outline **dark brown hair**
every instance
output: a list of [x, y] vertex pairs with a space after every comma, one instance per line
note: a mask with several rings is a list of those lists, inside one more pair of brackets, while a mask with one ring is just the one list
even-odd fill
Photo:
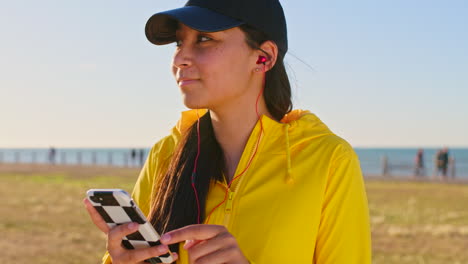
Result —
[[[157, 231], [163, 233], [189, 225], [197, 223], [198, 211], [194, 192], [192, 188], [192, 173], [197, 152], [197, 122], [195, 122], [187, 132], [182, 135], [166, 171], [157, 176], [158, 180], [155, 185], [154, 195], [151, 202], [149, 217], [150, 221]], [[200, 151], [195, 183], [200, 203], [201, 223], [206, 219], [205, 212], [207, 194], [211, 183], [217, 180], [222, 181], [222, 173], [225, 168], [224, 154], [215, 136], [211, 121], [210, 112], [200, 118]], [[292, 109], [291, 90], [289, 81], [282, 58], [278, 58], [275, 65], [266, 74], [264, 96], [267, 108], [270, 114], [278, 121]], [[239, 28], [245, 33], [247, 44], [253, 49], [260, 49], [260, 45], [269, 39], [265, 34], [247, 25], [243, 25]], [[171, 245], [171, 251], [178, 252], [178, 245]]]

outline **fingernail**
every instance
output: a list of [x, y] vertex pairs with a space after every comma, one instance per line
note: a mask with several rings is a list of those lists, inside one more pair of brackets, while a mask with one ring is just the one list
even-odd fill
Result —
[[161, 241], [163, 242], [167, 242], [170, 241], [171, 237], [169, 234], [165, 234], [161, 237]]
[[160, 253], [164, 253], [168, 251], [168, 247], [164, 245], [161, 245], [157, 247], [157, 251]]
[[186, 240], [185, 244], [184, 244], [183, 248], [187, 250], [189, 248], [190, 248], [193, 243], [193, 240]]
[[129, 229], [132, 230], [136, 229], [138, 225], [137, 223], [130, 223], [128, 226]]
[[173, 254], [172, 252], [173, 259], [176, 260], [177, 260], [178, 256], [178, 254], [174, 252]]

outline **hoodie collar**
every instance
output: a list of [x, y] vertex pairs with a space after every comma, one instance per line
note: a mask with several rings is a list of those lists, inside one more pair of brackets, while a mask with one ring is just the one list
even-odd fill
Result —
[[[286, 156], [285, 173], [285, 182], [288, 184], [293, 184], [295, 180], [293, 174], [293, 170], [291, 162], [291, 149], [292, 147], [290, 134], [296, 126], [300, 126], [305, 129], [318, 129], [322, 134], [325, 133], [327, 134], [331, 132], [315, 115], [306, 110], [301, 110], [294, 110], [285, 115], [280, 122], [272, 119], [267, 116], [263, 115], [261, 117], [266, 140], [284, 140], [284, 152]], [[206, 109], [196, 109], [182, 112], [181, 118], [171, 132], [179, 138], [184, 133], [197, 121], [198, 117], [201, 117], [208, 112]], [[307, 136], [296, 135], [292, 135], [294, 144], [295, 145], [309, 139]], [[260, 129], [259, 121], [253, 129]]]

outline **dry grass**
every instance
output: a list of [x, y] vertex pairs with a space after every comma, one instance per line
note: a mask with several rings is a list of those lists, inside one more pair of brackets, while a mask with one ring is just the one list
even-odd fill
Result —
[[456, 184], [425, 182], [385, 181], [367, 180], [366, 184], [368, 193], [372, 230], [374, 263], [428, 263], [433, 264], [460, 263], [468, 263], [468, 184]]
[[0, 207], [0, 233], [2, 237], [0, 244], [2, 251], [0, 255], [0, 263], [15, 263], [19, 264], [34, 263], [98, 263], [105, 249], [105, 237], [92, 224], [82, 204], [82, 200], [87, 189], [94, 188], [122, 188], [131, 190], [138, 171], [127, 170], [127, 175], [122, 175], [121, 170], [103, 168], [89, 169], [74, 169], [68, 170], [64, 167], [51, 169], [46, 172], [39, 170], [35, 172], [31, 172], [23, 168], [15, 172], [8, 172], [4, 171], [0, 173], [0, 198], [5, 204]]
[[[0, 198], [5, 204], [0, 207], [0, 247], [3, 251], [0, 255], [0, 263], [99, 263], [105, 247], [105, 238], [91, 223], [81, 203], [85, 192], [88, 188], [122, 188], [130, 191], [138, 173], [135, 169], [22, 166], [22, 167], [0, 165]], [[454, 184], [426, 182], [387, 181], [368, 179], [366, 183], [371, 214], [373, 245], [373, 264], [411, 263], [444, 264], [450, 263], [457, 264], [468, 263], [468, 184]]]

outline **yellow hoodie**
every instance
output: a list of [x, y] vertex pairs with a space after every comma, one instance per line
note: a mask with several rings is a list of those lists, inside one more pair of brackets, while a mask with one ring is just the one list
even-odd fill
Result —
[[[332, 133], [324, 123], [308, 111], [295, 110], [285, 116], [280, 123], [262, 115], [264, 131], [256, 154], [247, 172], [232, 184], [228, 200], [214, 211], [207, 224], [224, 225], [237, 240], [242, 251], [252, 264], [296, 263], [337, 264], [366, 264], [371, 263], [370, 229], [367, 200], [358, 158], [350, 145], [344, 140]], [[171, 134], [154, 145], [142, 170], [132, 195], [144, 213], [148, 215], [153, 184], [158, 171], [166, 169], [181, 134], [189, 128], [198, 118], [194, 109], [183, 113], [181, 119]], [[212, 183], [207, 198], [206, 215], [224, 199], [227, 186], [226, 182]], [[238, 165], [235, 175], [243, 171], [253, 153], [261, 128], [258, 122], [250, 136]], [[180, 246], [178, 264], [188, 264], [187, 252]], [[107, 253], [103, 259], [104, 263], [112, 263]]]

